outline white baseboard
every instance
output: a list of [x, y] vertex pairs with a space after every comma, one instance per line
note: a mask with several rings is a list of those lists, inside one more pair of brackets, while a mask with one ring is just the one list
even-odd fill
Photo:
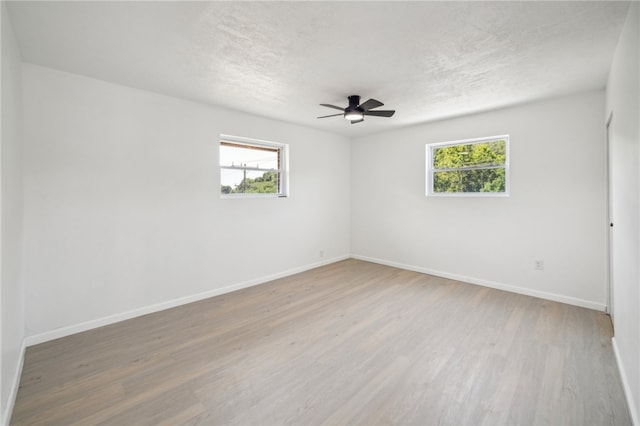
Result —
[[18, 391], [23, 367], [26, 348], [26, 340], [23, 340], [20, 350], [20, 354], [17, 367], [15, 371], [8, 397], [7, 404], [5, 410], [2, 414], [1, 422], [2, 426], [9, 426]]
[[627, 404], [630, 414], [633, 426], [640, 426], [638, 412], [634, 402], [626, 372], [619, 351], [616, 339], [613, 336], [612, 341], [612, 346], [615, 358], [619, 373], [621, 379], [626, 400]]
[[275, 280], [329, 264], [348, 259], [350, 255], [343, 255], [311, 264], [262, 277], [188, 296], [175, 299], [96, 319], [30, 336], [26, 337], [26, 345], [30, 346], [107, 325], [148, 314], [164, 310], [216, 296]]
[[201, 293], [180, 298], [96, 319], [26, 337], [26, 345], [30, 346], [129, 319], [186, 304], [260, 284], [318, 267], [350, 258], [371, 262], [441, 277], [530, 296], [574, 305], [605, 312], [606, 305], [581, 299], [519, 287], [471, 277], [439, 271], [407, 264], [353, 254], [340, 256], [278, 273], [239, 283]]
[[385, 265], [412, 271], [441, 277], [501, 290], [568, 304], [605, 312], [607, 308], [605, 304], [590, 301], [572, 297], [525, 288], [481, 279], [425, 268], [407, 264], [364, 256], [352, 254], [351, 258]]

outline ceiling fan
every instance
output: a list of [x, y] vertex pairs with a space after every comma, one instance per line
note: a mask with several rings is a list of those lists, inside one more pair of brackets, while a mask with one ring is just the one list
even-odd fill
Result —
[[356, 95], [353, 95], [348, 97], [349, 105], [345, 108], [340, 107], [328, 104], [321, 104], [319, 105], [343, 111], [343, 113], [317, 117], [318, 118], [325, 118], [343, 115], [345, 119], [349, 120], [353, 124], [364, 121], [364, 116], [369, 116], [390, 117], [394, 115], [395, 110], [383, 110], [371, 111], [385, 104], [374, 99], [370, 99], [360, 105], [360, 96]]

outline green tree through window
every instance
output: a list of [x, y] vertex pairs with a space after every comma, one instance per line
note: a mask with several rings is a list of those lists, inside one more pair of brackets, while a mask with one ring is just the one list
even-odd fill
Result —
[[431, 151], [429, 172], [430, 174], [431, 194], [507, 193], [508, 136], [489, 140], [483, 139], [475, 141], [464, 141], [460, 143], [455, 143], [436, 144], [429, 147]]
[[254, 178], [245, 178], [237, 185], [233, 187], [226, 185], [222, 185], [222, 193], [228, 194], [245, 193], [261, 193], [274, 194], [278, 192], [278, 173], [274, 171], [265, 172], [262, 176]]

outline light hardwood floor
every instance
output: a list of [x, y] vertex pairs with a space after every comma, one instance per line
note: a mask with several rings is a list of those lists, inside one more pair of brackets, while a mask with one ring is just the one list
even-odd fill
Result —
[[553, 425], [631, 425], [611, 347], [611, 325], [607, 315], [586, 309], [355, 260], [347, 260], [262, 285], [52, 341], [28, 348], [12, 423], [16, 425], [49, 424], [57, 425], [232, 424], [252, 425], [375, 424], [456, 425], [464, 424]]

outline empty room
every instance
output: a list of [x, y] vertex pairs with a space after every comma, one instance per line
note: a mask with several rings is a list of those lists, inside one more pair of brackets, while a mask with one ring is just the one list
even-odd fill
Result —
[[632, 1], [297, 1], [2, 1], [0, 256], [0, 396], [2, 425], [586, 425], [640, 425], [640, 3]]

